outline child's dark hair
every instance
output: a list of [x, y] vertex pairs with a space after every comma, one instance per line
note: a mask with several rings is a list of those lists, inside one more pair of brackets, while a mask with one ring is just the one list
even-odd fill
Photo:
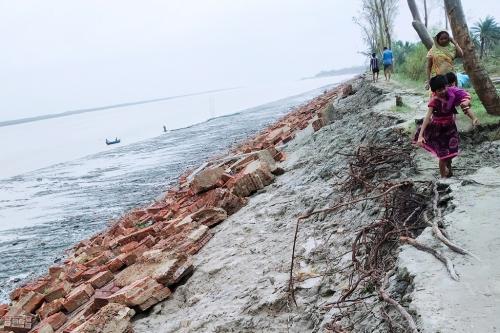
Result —
[[372, 53], [372, 57], [375, 58], [376, 57], [376, 53]]
[[430, 79], [429, 84], [432, 92], [434, 92], [441, 89], [446, 87], [448, 82], [447, 81], [446, 76], [442, 75], [436, 75]]
[[448, 85], [453, 85], [453, 84], [457, 85], [457, 77], [454, 72], [450, 72], [445, 75], [448, 83]]

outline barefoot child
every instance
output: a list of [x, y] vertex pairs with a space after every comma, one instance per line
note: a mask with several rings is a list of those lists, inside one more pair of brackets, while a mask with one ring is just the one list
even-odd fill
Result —
[[458, 130], [455, 122], [456, 106], [461, 106], [464, 113], [471, 119], [473, 126], [480, 124], [474, 113], [470, 110], [470, 96], [465, 90], [452, 86], [447, 86], [446, 76], [438, 75], [430, 79], [429, 83], [433, 94], [428, 105], [428, 111], [420, 128], [418, 128], [414, 139], [418, 145], [429, 151], [439, 159], [439, 168], [441, 177], [452, 177], [451, 163], [453, 158], [458, 155], [459, 149], [459, 141]]

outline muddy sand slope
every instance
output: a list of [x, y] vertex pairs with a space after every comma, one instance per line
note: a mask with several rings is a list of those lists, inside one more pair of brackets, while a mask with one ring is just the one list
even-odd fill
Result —
[[[381, 301], [373, 285], [362, 282], [350, 298], [351, 303], [336, 307], [331, 305], [347, 294], [353, 283], [351, 252], [354, 239], [358, 231], [384, 215], [384, 207], [377, 201], [362, 201], [334, 214], [318, 214], [301, 221], [297, 235], [294, 277], [295, 305], [289, 291], [290, 264], [297, 216], [355, 197], [356, 193], [338, 185], [348, 171], [348, 160], [361, 144], [410, 149], [408, 138], [402, 129], [409, 117], [387, 112], [396, 94], [415, 102], [424, 97], [402, 87], [383, 83], [376, 88], [361, 80], [354, 84], [353, 94], [334, 103], [328, 112], [331, 123], [315, 133], [308, 127], [284, 148], [288, 158], [281, 166], [287, 171], [273, 183], [253, 196], [248, 204], [217, 227], [214, 238], [195, 256], [195, 273], [166, 300], [134, 320], [134, 331], [143, 332], [407, 332], [407, 323], [394, 308]], [[493, 261], [500, 255], [495, 224], [500, 208], [498, 204], [498, 182], [492, 181], [499, 173], [500, 145], [479, 141], [475, 143], [465, 143], [464, 148], [468, 151], [457, 163], [456, 180], [440, 186], [451, 192], [441, 207], [444, 211], [447, 237], [467, 248], [481, 258], [480, 262], [462, 255], [450, 255], [461, 281], [453, 281], [442, 264], [430, 255], [404, 245], [400, 251], [397, 244], [389, 249], [387, 258], [399, 258], [395, 267], [397, 273], [389, 280], [388, 293], [410, 313], [420, 329], [426, 332], [494, 332], [499, 323], [494, 315], [499, 308], [498, 299], [500, 275]], [[394, 160], [389, 168], [376, 169], [374, 183], [409, 180], [435, 183], [437, 175], [433, 160], [424, 152], [412, 150], [412, 159]], [[443, 245], [434, 240], [429, 229], [420, 228], [415, 235], [418, 240], [444, 251]], [[469, 165], [476, 166], [478, 160], [487, 168], [476, 172], [476, 168], [459, 168]], [[418, 107], [413, 116], [420, 116], [426, 108]]]

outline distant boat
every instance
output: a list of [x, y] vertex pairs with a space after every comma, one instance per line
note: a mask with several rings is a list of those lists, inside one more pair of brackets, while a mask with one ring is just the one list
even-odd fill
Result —
[[109, 145], [120, 143], [120, 139], [116, 138], [112, 141], [108, 141], [110, 140], [106, 139], [106, 144]]

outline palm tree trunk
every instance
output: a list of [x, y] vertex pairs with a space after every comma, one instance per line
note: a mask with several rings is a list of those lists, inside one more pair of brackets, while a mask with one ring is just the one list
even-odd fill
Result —
[[483, 58], [485, 45], [484, 46], [485, 42], [484, 44], [484, 38], [481, 37], [480, 40], [480, 59], [482, 59]]
[[488, 74], [474, 50], [474, 45], [470, 36], [469, 31], [460, 0], [444, 0], [451, 27], [453, 34], [457, 41], [462, 47], [464, 52], [464, 69], [470, 77], [471, 82], [487, 112], [493, 115], [500, 115], [500, 97]]
[[412, 25], [419, 36], [422, 42], [428, 50], [433, 46], [433, 40], [430, 35], [425, 26], [422, 22], [418, 9], [418, 8], [414, 0], [407, 0], [409, 8], [412, 14], [413, 20]]

